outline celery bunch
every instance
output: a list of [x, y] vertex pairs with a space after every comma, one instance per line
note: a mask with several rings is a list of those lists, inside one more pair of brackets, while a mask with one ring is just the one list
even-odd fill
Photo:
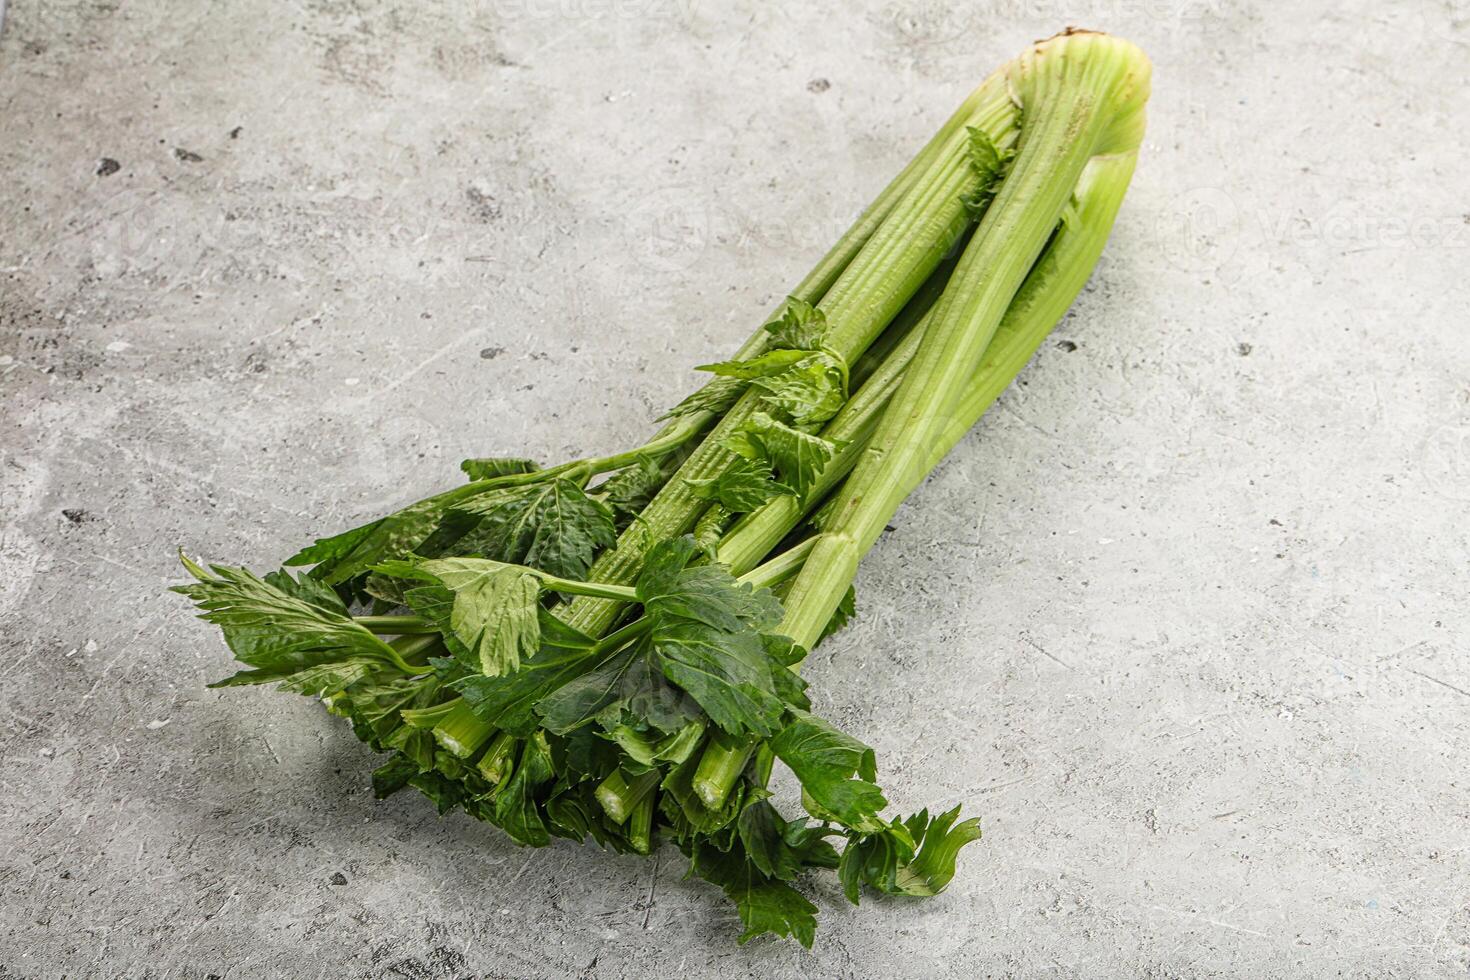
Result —
[[[556, 835], [643, 854], [670, 842], [690, 858], [690, 873], [718, 885], [738, 907], [746, 939], [769, 932], [812, 944], [817, 910], [793, 884], [807, 868], [834, 868], [851, 902], [867, 887], [888, 894], [936, 895], [954, 876], [958, 851], [979, 836], [978, 822], [949, 812], [888, 818], [872, 750], [817, 716], [797, 669], [807, 653], [854, 614], [852, 583], [859, 562], [899, 505], [1017, 374], [1087, 280], [1122, 201], [1142, 136], [1150, 66], [1136, 47], [1105, 35], [1071, 31], [1035, 45], [983, 83], [732, 359], [703, 366], [715, 379], [671, 409], [666, 426], [638, 449], [541, 468], [519, 457], [465, 460], [468, 483], [306, 548], [285, 563], [312, 568], [302, 576], [184, 563], [196, 581], [179, 587], [222, 632], [244, 670], [214, 686], [269, 683], [320, 699], [388, 760], [372, 776], [380, 797], [411, 785], [438, 804], [496, 824], [519, 843], [541, 847]], [[788, 819], [772, 805], [767, 784], [778, 760], [801, 782], [803, 814]]]

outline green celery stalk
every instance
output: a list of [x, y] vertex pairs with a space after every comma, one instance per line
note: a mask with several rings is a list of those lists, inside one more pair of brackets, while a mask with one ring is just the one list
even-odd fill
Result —
[[[931, 470], [977, 422], [1021, 370], [1066, 311], [1085, 284], [1102, 251], [1136, 162], [1136, 153], [1097, 156], [1088, 163], [1078, 184], [1075, 217], [1063, 223], [1012, 303], [954, 415], [932, 454]], [[848, 440], [849, 444], [821, 474], [807, 504], [788, 496], [778, 497], [740, 519], [727, 533], [718, 546], [717, 560], [738, 576], [756, 563], [793, 530], [820, 499], [851, 471], [901, 379], [923, 332], [916, 329], [822, 432], [824, 438]]]
[[[971, 428], [1027, 362], [1085, 284], [1103, 248], [1132, 175], [1142, 132], [1142, 112], [1125, 102], [1125, 109], [1105, 122], [1099, 149], [1081, 163], [1070, 204], [1045, 249], [1008, 305], [974, 374], [949, 412], [940, 414], [929, 438], [913, 440], [919, 451], [910, 470], [895, 479], [916, 485]], [[856, 573], [856, 560], [837, 566], [830, 564], [834, 550], [846, 562], [856, 539], [849, 536], [831, 537], [821, 534], [786, 600], [787, 618], [782, 629], [809, 649]], [[788, 534], [802, 517], [804, 508], [788, 498], [777, 498], [747, 517], [722, 539], [717, 558], [735, 569], [763, 554]], [[710, 744], [695, 775], [695, 788], [710, 807], [718, 807], [751, 757], [752, 744]], [[894, 370], [885, 378], [881, 369], [868, 384], [883, 383], [887, 389], [880, 401], [877, 393], [845, 419], [841, 413], [829, 424], [829, 430], [872, 431], [876, 412], [883, 411], [900, 375], [904, 386], [920, 386], [906, 357], [919, 343], [907, 343], [895, 351]], [[871, 521], [879, 532], [912, 486], [893, 498], [893, 492], [867, 516], [866, 534], [876, 537]], [[863, 455], [881, 463], [885, 456], [866, 447], [851, 447], [828, 468], [833, 471]], [[863, 487], [843, 486], [841, 500], [862, 499]], [[931, 314], [911, 338], [928, 340]], [[1145, 73], [1142, 91], [1130, 93], [1141, 104], [1147, 95]], [[824, 471], [823, 483], [834, 483], [840, 476]], [[768, 773], [769, 757], [761, 765]], [[848, 521], [855, 508], [848, 504]]]
[[[964, 201], [986, 180], [971, 163], [969, 126], [984, 131], [998, 148], [1005, 149], [1015, 143], [1018, 112], [1000, 72], [983, 82], [914, 161], [921, 166], [890, 213], [816, 302], [796, 293], [821, 309], [831, 328], [826, 345], [848, 362], [854, 362], [891, 322], [934, 271], [973, 220]], [[637, 576], [648, 548], [660, 541], [688, 531], [706, 505], [688, 482], [715, 477], [738, 458], [721, 443], [750, 417], [760, 403], [760, 392], [747, 392], [713, 429], [618, 542], [592, 565], [591, 579], [625, 585]], [[616, 600], [578, 598], [562, 614], [569, 625], [593, 636], [603, 632], [614, 622], [621, 606]]]
[[630, 781], [625, 779], [621, 770], [614, 770], [598, 787], [595, 792], [609, 818], [619, 824], [624, 823], [634, 812], [639, 802], [652, 795], [660, 781], [661, 775], [656, 769], [635, 777]]
[[469, 759], [495, 734], [495, 729], [476, 716], [467, 702], [456, 701], [453, 710], [432, 729], [436, 742], [460, 759]]
[[497, 787], [510, 776], [514, 758], [513, 754], [517, 746], [516, 740], [507, 733], [501, 732], [494, 737], [476, 764], [476, 768], [480, 776], [493, 786]]
[[1096, 156], [1135, 152], [1141, 139], [1142, 106], [1147, 97], [1147, 63], [1132, 45], [1101, 34], [1075, 33], [1057, 37], [1026, 52], [1009, 67], [1008, 77], [1025, 113], [1017, 157], [933, 313], [914, 358], [851, 476], [843, 484], [832, 516], [789, 593], [781, 631], [808, 649], [815, 642], [855, 575], [858, 563], [906, 496], [927, 475], [938, 444], [954, 426], [967, 383], [977, 371], [1009, 305], [1060, 222], [1089, 161]]

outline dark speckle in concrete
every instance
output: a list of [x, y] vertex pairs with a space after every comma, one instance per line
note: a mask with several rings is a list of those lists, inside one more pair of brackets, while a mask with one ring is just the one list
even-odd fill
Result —
[[498, 220], [502, 214], [502, 206], [496, 197], [474, 186], [470, 186], [464, 191], [472, 213], [476, 220], [483, 222], [492, 222]]

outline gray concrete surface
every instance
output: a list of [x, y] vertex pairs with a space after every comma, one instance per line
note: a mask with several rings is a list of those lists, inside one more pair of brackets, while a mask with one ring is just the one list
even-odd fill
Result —
[[[1256, 977], [1463, 976], [1470, 968], [1470, 671], [1465, 600], [1470, 519], [1470, 176], [1464, 164], [1470, 12], [1462, 2], [1159, 0], [822, 3], [794, 11], [702, 0], [526, 0], [438, 7], [345, 0], [231, 3], [16, 0], [0, 38], [0, 512], [0, 977]], [[370, 755], [311, 703], [269, 691], [206, 692], [229, 667], [220, 639], [163, 588], [179, 578], [173, 549], [267, 567], [305, 540], [453, 482], [461, 456], [523, 450], [548, 460], [635, 443], [702, 362], [730, 350], [973, 84], [1026, 43], [1073, 21], [1133, 37], [1156, 61], [1151, 137], [1112, 242], [1084, 298], [1017, 385], [906, 507], [861, 572], [861, 618], [811, 663], [820, 708], [875, 745], [898, 807], [963, 801], [987, 828], [943, 898], [846, 907], [828, 881], [817, 948], [733, 943], [733, 914], [668, 853], [654, 865], [564, 844], [530, 853], [460, 816], [441, 821], [411, 795], [375, 804], [364, 786]]]

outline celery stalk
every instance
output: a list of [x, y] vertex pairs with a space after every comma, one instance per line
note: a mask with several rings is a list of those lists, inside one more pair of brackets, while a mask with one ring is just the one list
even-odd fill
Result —
[[[1021, 369], [1082, 288], [1103, 248], [1133, 171], [1142, 134], [1142, 103], [1147, 97], [1147, 64], [1132, 46], [1101, 35], [1082, 34], [1053, 40], [1098, 55], [1087, 90], [1059, 97], [1057, 61], [1023, 64], [1016, 73], [1036, 101], [1055, 100], [1044, 124], [1028, 112], [1022, 134], [1023, 152], [954, 277], [972, 276], [980, 288], [972, 295], [949, 291], [907, 344], [894, 351], [894, 374], [903, 376], [893, 405], [884, 397], [882, 424], [862, 448], [862, 462], [840, 491], [836, 523], [818, 537], [788, 596], [782, 630], [806, 648], [814, 644], [856, 572], [856, 565], [903, 499], [972, 426]], [[780, 497], [741, 521], [720, 544], [719, 558], [736, 569], [789, 532], [802, 515], [799, 503]], [[699, 763], [697, 787], [707, 806], [719, 806], [750, 758], [751, 744], [713, 743]], [[1016, 291], [1007, 288], [1014, 271], [1000, 265], [1006, 243], [995, 227], [1045, 249]], [[873, 424], [873, 401], [833, 420], [830, 428], [850, 433]], [[1030, 208], [1039, 218], [1022, 214], [1002, 223], [1000, 209]], [[1103, 111], [1077, 95], [1113, 96]], [[955, 380], [959, 370], [978, 361], [967, 381]], [[944, 383], [960, 391], [958, 399], [944, 399]], [[1049, 196], [1031, 188], [1055, 180]], [[994, 316], [998, 296], [1006, 299], [1003, 316]], [[834, 463], [852, 462], [857, 450], [851, 450]], [[1016, 182], [1024, 165], [1030, 183]], [[1078, 128], [1088, 138], [1071, 143]], [[896, 379], [882, 378], [891, 394]]]

